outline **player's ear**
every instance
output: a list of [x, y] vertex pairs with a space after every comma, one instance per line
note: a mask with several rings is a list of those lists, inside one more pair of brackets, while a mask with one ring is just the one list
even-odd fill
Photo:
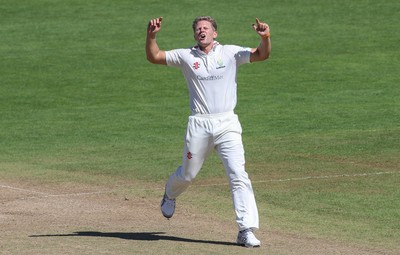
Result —
[[215, 31], [214, 32], [213, 38], [216, 39], [218, 35], [218, 33], [219, 32]]

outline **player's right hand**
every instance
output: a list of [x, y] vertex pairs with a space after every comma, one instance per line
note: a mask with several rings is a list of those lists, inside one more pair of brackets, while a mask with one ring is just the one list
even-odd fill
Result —
[[154, 35], [161, 29], [162, 17], [158, 17], [160, 18], [156, 18], [149, 21], [148, 27], [147, 31], [150, 36], [150, 34]]

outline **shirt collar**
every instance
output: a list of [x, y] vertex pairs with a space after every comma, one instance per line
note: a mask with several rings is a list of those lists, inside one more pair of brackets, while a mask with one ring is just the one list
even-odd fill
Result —
[[[217, 46], [220, 45], [218, 41], [214, 41], [213, 44], [212, 51], [211, 49], [210, 54], [211, 52], [215, 52]], [[196, 50], [198, 52], [202, 54], [205, 54], [200, 48], [198, 45], [196, 45], [192, 47], [192, 50]]]

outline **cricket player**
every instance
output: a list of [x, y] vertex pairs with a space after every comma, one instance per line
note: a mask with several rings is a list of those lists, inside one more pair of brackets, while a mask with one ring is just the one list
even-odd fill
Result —
[[213, 149], [217, 152], [223, 163], [229, 181], [235, 214], [239, 232], [237, 238], [237, 244], [249, 247], [259, 247], [261, 243], [254, 235], [254, 231], [259, 228], [259, 217], [251, 182], [245, 169], [245, 160], [242, 139], [242, 129], [238, 117], [234, 112], [237, 101], [237, 75], [238, 67], [243, 64], [265, 60], [269, 57], [271, 49], [270, 32], [269, 26], [257, 19], [253, 28], [260, 38], [260, 42], [257, 48], [249, 48], [232, 45], [221, 45], [216, 40], [218, 33], [216, 20], [208, 16], [202, 16], [195, 19], [192, 26], [196, 45], [190, 48], [165, 51], [160, 49], [155, 38], [162, 26], [162, 17], [150, 20], [148, 24], [146, 43], [146, 54], [149, 62], [179, 68], [183, 73], [188, 89], [191, 114], [188, 119], [181, 165], [170, 176], [165, 187], [165, 192], [161, 202], [161, 210], [164, 217], [170, 218], [174, 215], [176, 198], [186, 190], [201, 169], [204, 161]]

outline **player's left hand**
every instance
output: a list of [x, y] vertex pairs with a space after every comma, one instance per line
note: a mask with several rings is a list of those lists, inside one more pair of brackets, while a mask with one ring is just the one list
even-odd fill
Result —
[[261, 36], [262, 37], [268, 37], [270, 33], [270, 29], [267, 23], [261, 22], [257, 17], [256, 19], [256, 24], [252, 24], [253, 29], [257, 32], [257, 34]]

